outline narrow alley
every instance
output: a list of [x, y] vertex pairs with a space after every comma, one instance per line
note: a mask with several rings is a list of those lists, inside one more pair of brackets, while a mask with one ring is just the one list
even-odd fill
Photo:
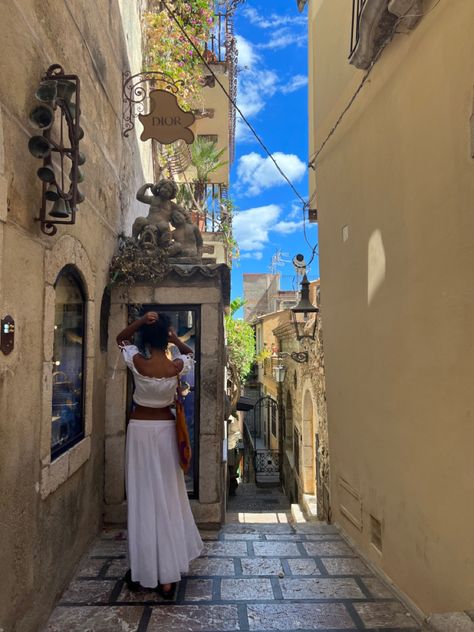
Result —
[[231, 501], [226, 525], [219, 531], [202, 531], [205, 549], [201, 557], [193, 562], [189, 572], [181, 581], [174, 601], [166, 602], [155, 592], [131, 593], [124, 585], [123, 577], [126, 570], [126, 532], [119, 530], [105, 530], [83, 559], [75, 577], [61, 598], [43, 632], [171, 632], [303, 630], [338, 631], [366, 630], [392, 632], [413, 632], [421, 630], [415, 619], [388, 586], [383, 583], [338, 533], [335, 527], [321, 523], [293, 523], [286, 497], [274, 489], [258, 489], [251, 485], [243, 485]]

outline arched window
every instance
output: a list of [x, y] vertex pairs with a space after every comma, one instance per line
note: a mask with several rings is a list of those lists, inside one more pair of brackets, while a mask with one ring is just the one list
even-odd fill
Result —
[[60, 455], [84, 437], [84, 366], [86, 304], [82, 282], [74, 266], [66, 266], [59, 274], [55, 284], [55, 318], [54, 323], [53, 372], [51, 455], [53, 459]]

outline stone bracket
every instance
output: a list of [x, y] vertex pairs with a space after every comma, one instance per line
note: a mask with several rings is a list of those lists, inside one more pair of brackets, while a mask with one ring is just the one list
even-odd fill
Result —
[[[398, 21], [402, 20], [403, 25], [409, 29], [413, 29], [422, 17], [422, 0], [364, 0], [358, 19], [358, 37], [349, 57], [350, 63], [360, 69], [368, 70], [380, 50], [391, 36]], [[356, 15], [352, 19], [356, 21]]]

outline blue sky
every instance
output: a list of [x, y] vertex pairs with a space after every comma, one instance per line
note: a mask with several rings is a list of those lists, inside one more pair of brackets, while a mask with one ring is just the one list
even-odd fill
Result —
[[[237, 9], [235, 21], [239, 52], [239, 79], [238, 104], [281, 167], [304, 199], [308, 198], [307, 164], [308, 160], [307, 86], [307, 15], [298, 13], [295, 0], [248, 0]], [[274, 255], [281, 252], [275, 271], [280, 272], [282, 289], [293, 289], [296, 282], [291, 260], [296, 253], [302, 252], [308, 261], [311, 251], [304, 239], [302, 221], [303, 217], [302, 204], [286, 182], [280, 176], [261, 147], [245, 126], [238, 121], [236, 139], [236, 155], [231, 174], [231, 193], [239, 212], [234, 219], [234, 234], [240, 246], [240, 259], [234, 263], [232, 274], [232, 297], [243, 296], [242, 273], [270, 272]], [[309, 242], [314, 245], [317, 240], [317, 225], [306, 223], [306, 232]], [[318, 262], [316, 257], [311, 266], [309, 277], [313, 279], [319, 277]]]

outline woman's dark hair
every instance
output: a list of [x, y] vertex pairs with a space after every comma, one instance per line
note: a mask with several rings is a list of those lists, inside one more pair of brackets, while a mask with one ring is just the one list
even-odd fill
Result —
[[141, 340], [144, 347], [150, 346], [162, 350], [166, 350], [168, 343], [169, 331], [171, 324], [170, 318], [164, 314], [159, 314], [158, 320], [152, 324], [145, 324], [140, 327]]

